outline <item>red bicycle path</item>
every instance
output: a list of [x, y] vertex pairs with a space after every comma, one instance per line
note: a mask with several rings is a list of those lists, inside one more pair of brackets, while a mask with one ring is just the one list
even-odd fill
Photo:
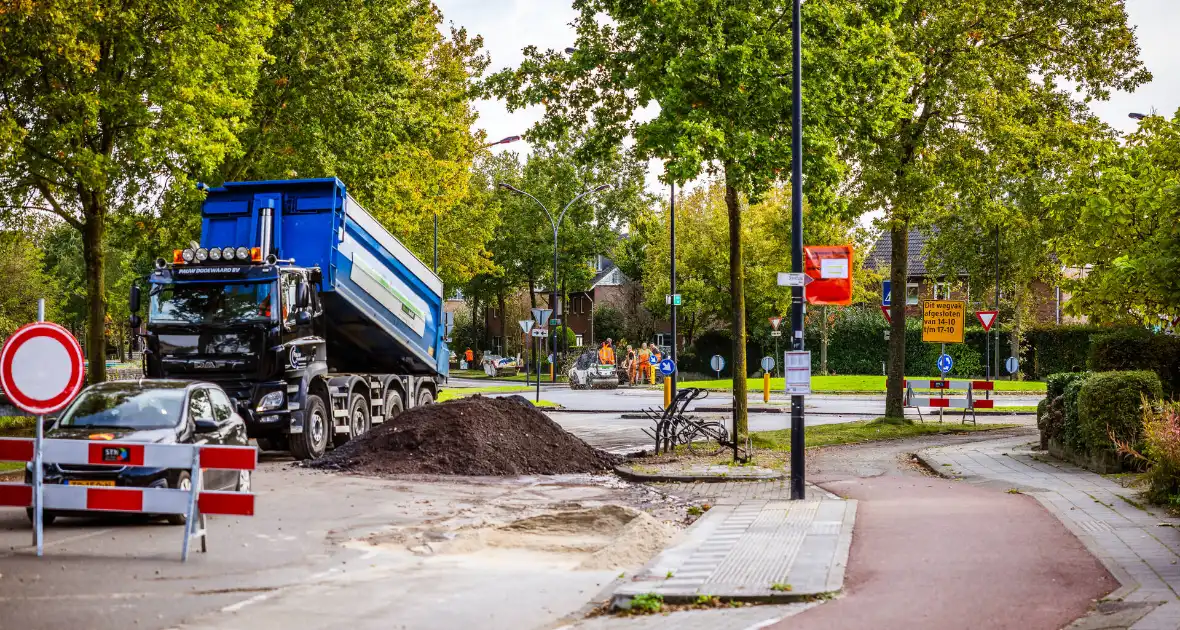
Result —
[[1030, 496], [929, 476], [906, 462], [905, 446], [830, 449], [817, 455], [809, 465], [809, 480], [842, 497], [859, 500], [843, 596], [772, 626], [792, 630], [984, 629], [1057, 630], [1086, 614], [1095, 601], [1119, 587], [1117, 582], [1063, 525]]

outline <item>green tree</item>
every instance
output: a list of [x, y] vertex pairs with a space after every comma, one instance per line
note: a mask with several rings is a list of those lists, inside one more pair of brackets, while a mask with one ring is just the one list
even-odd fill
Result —
[[[1084, 109], [1061, 84], [1066, 82], [1086, 99], [1106, 97], [1111, 89], [1132, 90], [1151, 77], [1139, 62], [1136, 39], [1120, 0], [953, 0], [937, 4], [899, 0], [874, 4], [867, 10], [888, 37], [889, 48], [876, 59], [891, 71], [886, 85], [905, 106], [880, 119], [852, 145], [858, 174], [851, 188], [859, 209], [883, 211], [893, 247], [890, 270], [893, 286], [906, 286], [908, 231], [926, 225], [961, 194], [970, 191], [980, 174], [972, 157], [1000, 146], [1002, 152], [1018, 144], [1039, 142], [1037, 125], [1029, 123], [1045, 116], [1080, 116]], [[905, 350], [905, 301], [893, 301], [886, 415], [902, 415]], [[1041, 111], [1041, 116], [1026, 115], [1027, 110]]]
[[[791, 63], [790, 6], [765, 0], [706, 0], [699, 2], [623, 2], [616, 0], [574, 0], [576, 49], [572, 55], [526, 47], [522, 66], [495, 74], [488, 84], [491, 91], [507, 99], [510, 109], [545, 104], [545, 116], [531, 133], [542, 140], [562, 137], [572, 129], [587, 132], [586, 152], [614, 151], [630, 134], [638, 157], [666, 159], [666, 181], [684, 183], [708, 171], [724, 180], [729, 240], [729, 272], [724, 294], [730, 297], [735, 374], [745, 373], [746, 298], [742, 239], [742, 196], [756, 200], [789, 168], [790, 72]], [[877, 78], [890, 76], [875, 47], [882, 37], [851, 1], [817, 0], [804, 4], [809, 61], [816, 70], [804, 74], [806, 99], [816, 107], [805, 111], [811, 133], [805, 137], [807, 183], [813, 204], [832, 200], [831, 184], [838, 180], [844, 168], [835, 158], [836, 138], [850, 137], [852, 127], [871, 127], [872, 109], [892, 104], [863, 94], [878, 91]], [[733, 396], [737, 440], [746, 432], [746, 379], [735, 378]], [[640, 122], [635, 114], [650, 105], [659, 105], [655, 116]], [[845, 115], [855, 103], [864, 121]]]
[[1065, 285], [1073, 293], [1066, 307], [1071, 313], [1087, 315], [1099, 322], [1123, 322], [1130, 318], [1151, 325], [1175, 325], [1180, 317], [1180, 131], [1180, 112], [1171, 119], [1154, 115], [1142, 120], [1139, 129], [1121, 141], [1114, 139], [1096, 145], [1084, 165], [1073, 172], [1064, 190], [1049, 198], [1053, 218], [1062, 228], [1053, 243], [1064, 264], [1088, 270]]
[[55, 308], [59, 291], [56, 278], [43, 270], [43, 252], [40, 244], [21, 230], [8, 229], [0, 231], [0, 277], [5, 279], [0, 285], [0, 339], [4, 339], [18, 328], [36, 320], [38, 299], [46, 299], [46, 315], [50, 322], [58, 318]]
[[470, 131], [476, 116], [469, 97], [472, 79], [480, 77], [488, 62], [480, 37], [470, 37], [464, 29], [451, 29], [447, 38], [440, 32], [443, 16], [429, 0], [292, 0], [290, 12], [280, 21], [265, 48], [270, 57], [258, 76], [252, 109], [241, 134], [244, 151], [221, 164], [220, 180], [251, 180], [337, 176], [355, 198], [422, 260], [432, 260], [434, 216], [440, 217], [439, 270], [446, 286], [456, 288], [475, 274], [490, 269], [484, 245], [491, 236], [490, 211], [469, 189], [472, 160], [481, 150], [483, 136]]
[[86, 348], [91, 382], [105, 380], [105, 327], [107, 319], [106, 257], [103, 245], [113, 218], [132, 207], [146, 204], [164, 179], [212, 169], [237, 147], [235, 132], [248, 109], [276, 9], [269, 0], [214, 0], [198, 3], [169, 0], [121, 0], [107, 3], [51, 1], [10, 3], [0, 13], [0, 159], [0, 190], [7, 208], [17, 212], [50, 211], [81, 233], [86, 298]]

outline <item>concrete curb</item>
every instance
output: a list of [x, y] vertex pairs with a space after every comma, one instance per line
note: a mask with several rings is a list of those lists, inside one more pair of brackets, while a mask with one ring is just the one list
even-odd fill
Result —
[[614, 466], [614, 472], [620, 477], [629, 481], [644, 483], [658, 483], [662, 482], [677, 483], [692, 483], [696, 482], [713, 483], [736, 482], [757, 482], [778, 481], [789, 478], [787, 474], [779, 474], [773, 477], [738, 477], [710, 475], [668, 475], [639, 473], [621, 466]]

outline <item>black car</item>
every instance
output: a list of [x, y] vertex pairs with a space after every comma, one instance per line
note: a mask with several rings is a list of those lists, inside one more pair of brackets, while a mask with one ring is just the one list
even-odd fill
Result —
[[[248, 441], [245, 423], [224, 391], [213, 383], [169, 380], [140, 380], [108, 382], [86, 387], [46, 430], [45, 437], [58, 439], [107, 440], [168, 444], [200, 444], [246, 446]], [[45, 463], [44, 468], [44, 483], [96, 486], [191, 488], [190, 472], [186, 470], [127, 466], [103, 466]], [[204, 489], [250, 491], [250, 471], [207, 470], [202, 473]], [[47, 525], [59, 515], [85, 515], [89, 514], [46, 511], [43, 520]], [[186, 515], [167, 515], [167, 520], [174, 524], [184, 524]], [[26, 482], [31, 482], [31, 464], [26, 471]]]

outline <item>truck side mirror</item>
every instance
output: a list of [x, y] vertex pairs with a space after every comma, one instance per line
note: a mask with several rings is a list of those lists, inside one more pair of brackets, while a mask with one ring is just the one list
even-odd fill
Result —
[[[139, 284], [132, 284], [130, 290], [129, 307], [130, 313], [138, 313], [140, 309], [141, 294]], [[133, 324], [133, 326], [138, 326], [138, 324]]]
[[131, 314], [129, 318], [129, 324], [132, 329], [138, 329], [142, 322], [141, 318], [136, 314]]
[[295, 315], [295, 321], [298, 326], [306, 326], [312, 324], [312, 316], [309, 309], [304, 308], [297, 311]]
[[297, 306], [301, 309], [307, 309], [310, 305], [310, 290], [306, 281], [301, 279], [297, 285]]

